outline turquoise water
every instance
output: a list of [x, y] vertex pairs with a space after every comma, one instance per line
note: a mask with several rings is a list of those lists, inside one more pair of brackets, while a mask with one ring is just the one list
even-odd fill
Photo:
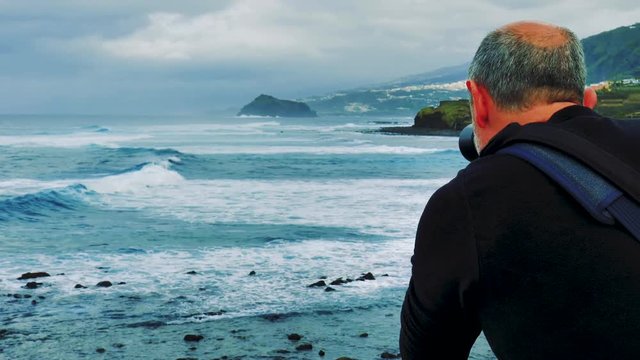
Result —
[[[399, 312], [410, 273], [410, 261], [416, 224], [429, 196], [467, 164], [458, 153], [456, 138], [393, 136], [372, 132], [384, 124], [411, 124], [410, 118], [329, 117], [314, 119], [276, 119], [221, 117], [121, 117], [1, 116], [0, 127], [0, 359], [144, 358], [153, 359], [199, 358], [314, 359], [322, 349], [330, 359], [345, 356], [361, 359], [377, 359], [382, 352], [398, 353]], [[306, 286], [325, 277], [327, 282], [340, 277], [354, 279], [370, 271], [376, 279], [333, 286], [334, 292]], [[43, 283], [37, 289], [26, 289], [20, 274], [43, 270], [52, 276], [31, 280]], [[493, 359], [491, 352], [482, 336], [473, 348], [472, 359]], [[184, 342], [185, 334], [203, 335], [200, 342]], [[305, 336], [298, 342], [289, 341], [286, 335], [294, 332]], [[312, 343], [312, 351], [296, 351], [296, 345]], [[111, 288], [96, 287], [99, 281], [111, 281]]]

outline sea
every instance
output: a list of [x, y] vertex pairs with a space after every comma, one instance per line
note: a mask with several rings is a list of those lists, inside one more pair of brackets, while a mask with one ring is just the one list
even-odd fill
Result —
[[[411, 126], [412, 118], [349, 116], [306, 118], [267, 118], [218, 115], [198, 116], [125, 116], [1, 115], [0, 124], [0, 359], [307, 359], [378, 359], [398, 354], [399, 315], [411, 272], [410, 262], [417, 223], [430, 196], [468, 164], [457, 150], [456, 137], [386, 135], [377, 131], [381, 126]], [[470, 359], [495, 359], [482, 334], [471, 351]], [[49, 276], [23, 280], [17, 279], [27, 272], [46, 272]]]

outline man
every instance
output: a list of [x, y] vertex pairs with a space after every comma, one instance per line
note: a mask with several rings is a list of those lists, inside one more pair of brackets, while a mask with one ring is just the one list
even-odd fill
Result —
[[521, 22], [510, 24], [491, 33], [483, 40], [470, 66], [468, 83], [476, 144], [480, 156], [431, 197], [418, 226], [414, 252], [412, 275], [401, 314], [400, 348], [404, 359], [465, 359], [481, 330], [498, 359], [640, 359], [640, 244], [620, 225], [605, 225], [592, 218], [564, 189], [524, 160], [495, 151], [518, 141], [543, 142], [574, 156], [608, 177], [636, 200], [640, 200], [640, 122], [609, 120], [592, 111], [596, 103], [595, 91], [584, 90], [586, 74], [582, 49], [579, 41], [570, 30], [547, 24]]

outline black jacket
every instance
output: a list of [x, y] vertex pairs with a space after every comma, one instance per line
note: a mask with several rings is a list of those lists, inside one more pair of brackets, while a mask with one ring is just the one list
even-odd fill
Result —
[[548, 122], [524, 125], [512, 124], [501, 131], [484, 149], [479, 159], [472, 162], [449, 183], [437, 191], [429, 200], [418, 227], [412, 264], [412, 275], [401, 314], [400, 348], [404, 359], [465, 359], [479, 334], [482, 330], [498, 359], [640, 359], [640, 244], [623, 227], [603, 225], [594, 219], [558, 185], [524, 160], [495, 152], [510, 143], [521, 141], [541, 142], [572, 154], [606, 176], [635, 199], [640, 202], [640, 121], [618, 121], [605, 118], [585, 107], [572, 106], [555, 113]]

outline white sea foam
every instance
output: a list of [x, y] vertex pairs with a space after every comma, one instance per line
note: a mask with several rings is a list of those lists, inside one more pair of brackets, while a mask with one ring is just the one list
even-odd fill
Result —
[[153, 191], [157, 187], [174, 187], [184, 183], [184, 178], [178, 173], [169, 169], [169, 165], [165, 163], [158, 164], [154, 163], [146, 165], [138, 171], [129, 172], [121, 174], [109, 176], [98, 179], [85, 180], [83, 183], [88, 188], [100, 193], [124, 193], [128, 194], [149, 191]]
[[355, 228], [367, 233], [389, 235], [412, 234], [420, 214], [431, 193], [449, 179], [411, 180], [400, 180], [392, 179], [299, 181], [287, 180], [262, 181], [256, 180], [183, 180], [176, 172], [151, 164], [138, 172], [109, 177], [103, 179], [84, 182], [87, 187], [100, 193], [100, 205], [112, 208], [142, 210], [151, 216], [175, 218], [189, 222], [212, 223], [239, 223], [313, 225]]
[[[160, 251], [131, 254], [108, 254], [30, 255], [19, 263], [0, 258], [0, 278], [6, 291], [20, 291], [24, 283], [13, 279], [35, 266], [52, 274], [63, 273], [67, 275], [47, 277], [46, 296], [59, 300], [103, 292], [106, 290], [93, 286], [100, 281], [127, 282], [109, 289], [108, 294], [133, 294], [137, 296], [160, 296], [163, 303], [180, 295], [186, 295], [190, 300], [172, 308], [172, 315], [182, 316], [220, 309], [228, 312], [223, 317], [232, 317], [313, 310], [319, 308], [350, 308], [355, 300], [375, 299], [383, 289], [405, 288], [410, 274], [410, 257], [414, 246], [411, 238], [379, 243], [357, 243], [322, 240], [312, 240], [293, 243], [276, 243], [254, 248], [213, 248], [196, 251]], [[339, 277], [354, 279], [369, 270], [377, 277], [375, 281], [357, 281], [337, 287], [339, 295], [324, 293], [322, 288], [307, 288], [321, 276], [327, 276], [327, 283]], [[206, 292], [193, 292], [198, 288], [215, 289], [215, 297]], [[186, 317], [173, 322], [189, 322], [202, 320]], [[90, 287], [82, 290], [74, 289], [75, 284], [82, 284]], [[187, 275], [186, 271], [196, 271], [199, 275]], [[252, 269], [258, 273], [254, 276], [247, 276]], [[106, 268], [106, 272], [97, 269]]]
[[150, 135], [146, 134], [120, 135], [116, 135], [109, 133], [84, 132], [80, 133], [45, 135], [9, 136], [0, 136], [0, 146], [31, 147], [50, 147], [71, 148], [82, 147], [90, 145], [98, 145], [108, 147], [118, 147], [121, 143], [150, 138]]
[[202, 155], [229, 154], [310, 154], [319, 155], [364, 154], [384, 154], [411, 155], [435, 153], [450, 150], [445, 148], [424, 148], [404, 146], [374, 145], [362, 145], [358, 146], [241, 146], [179, 146], [174, 148], [183, 153]]

